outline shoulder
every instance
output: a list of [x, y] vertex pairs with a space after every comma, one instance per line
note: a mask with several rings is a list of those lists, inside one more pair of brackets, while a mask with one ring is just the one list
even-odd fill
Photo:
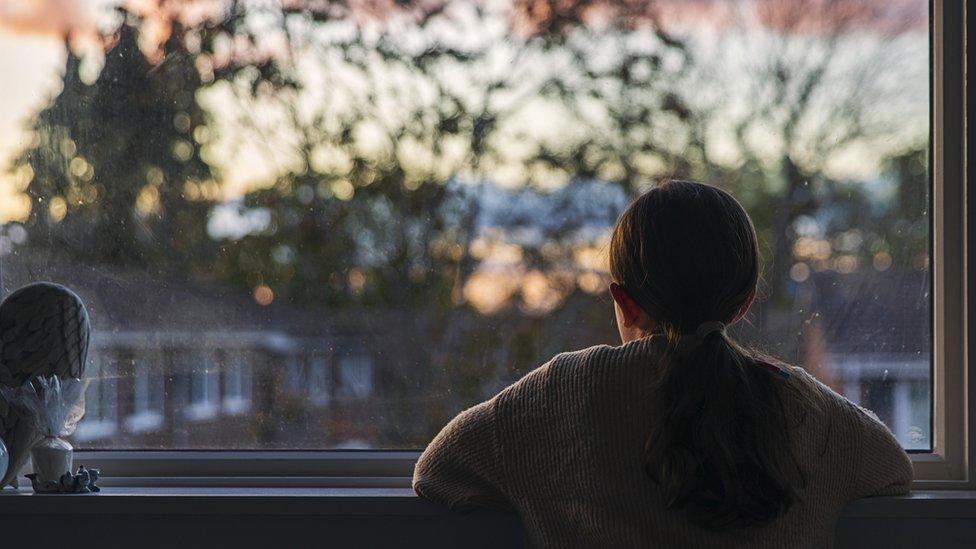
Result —
[[857, 429], [858, 423], [857, 414], [860, 408], [844, 396], [840, 394], [803, 368], [798, 366], [786, 366], [787, 371], [791, 374], [791, 384], [796, 393], [804, 396], [800, 404], [808, 411], [831, 422], [833, 428], [840, 424], [841, 431], [831, 430], [835, 436], [848, 436], [851, 429]]
[[585, 370], [586, 364], [605, 352], [604, 348], [610, 347], [603, 345], [575, 351], [557, 354], [545, 363], [529, 372], [517, 381], [502, 391], [496, 398], [503, 405], [512, 405], [541, 394], [549, 389], [551, 385], [582, 374]]
[[849, 415], [859, 407], [811, 374], [805, 369], [799, 366], [785, 366], [786, 370], [790, 373], [794, 388], [808, 394], [822, 404], [822, 413]]
[[872, 454], [887, 458], [893, 458], [900, 467], [907, 458], [904, 451], [890, 430], [873, 411], [858, 404], [841, 395], [801, 368], [793, 366], [788, 368], [802, 390], [810, 391], [822, 405], [822, 413], [831, 425], [831, 444], [840, 450], [841, 454], [850, 458], [866, 452], [863, 448], [868, 447], [866, 458]]
[[618, 375], [621, 368], [631, 364], [646, 364], [647, 357], [654, 354], [659, 345], [650, 337], [620, 346], [599, 345], [571, 352], [560, 353], [501, 392], [497, 397], [500, 410], [509, 411], [530, 406], [540, 406], [546, 401], [550, 405], [571, 398], [581, 398], [580, 393], [599, 388], [609, 379], [625, 379]]
[[556, 381], [583, 376], [597, 375], [604, 366], [612, 366], [626, 362], [635, 355], [642, 354], [652, 345], [643, 339], [620, 346], [598, 345], [575, 351], [561, 353], [556, 355], [541, 366], [531, 371], [503, 392], [515, 392], [531, 387], [536, 388]]

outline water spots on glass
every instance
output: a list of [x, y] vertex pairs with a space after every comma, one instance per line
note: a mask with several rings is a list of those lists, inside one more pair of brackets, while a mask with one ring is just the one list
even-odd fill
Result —
[[[654, 3], [669, 40], [652, 39], [657, 29], [616, 20], [539, 22], [531, 29], [473, 0], [452, 2], [449, 10], [407, 17], [322, 13], [316, 3], [298, 0], [285, 17], [276, 3], [245, 3], [235, 21], [196, 12], [157, 45], [137, 17], [106, 19], [106, 55], [78, 56], [51, 37], [58, 59], [12, 59], [31, 78], [12, 78], [7, 90], [25, 100], [0, 103], [0, 157], [13, 160], [0, 178], [0, 245], [3, 288], [47, 278], [72, 286], [91, 304], [97, 351], [117, 358], [119, 384], [92, 396], [92, 420], [81, 448], [251, 448], [422, 447], [450, 417], [563, 351], [618, 341], [607, 285], [606, 245], [613, 223], [631, 198], [663, 174], [703, 178], [733, 193], [751, 213], [760, 237], [764, 266], [758, 302], [734, 335], [802, 366], [835, 389], [876, 411], [906, 445], [928, 445], [929, 386], [928, 101], [927, 1], [905, 0], [912, 9], [885, 11], [842, 24], [802, 23], [802, 29], [785, 28], [720, 0], [711, 13]], [[286, 394], [282, 381], [289, 368], [305, 384]]]
[[922, 427], [913, 425], [909, 429], [907, 435], [908, 440], [913, 443], [918, 443], [923, 441], [926, 437], [925, 433], [927, 429]]

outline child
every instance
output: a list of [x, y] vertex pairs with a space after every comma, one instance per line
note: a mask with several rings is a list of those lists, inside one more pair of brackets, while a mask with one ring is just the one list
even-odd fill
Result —
[[461, 413], [437, 435], [416, 464], [413, 485], [418, 495], [454, 508], [482, 506], [514, 510], [520, 515], [529, 541], [538, 546], [579, 547], [655, 546], [660, 547], [826, 547], [832, 544], [835, 523], [846, 502], [866, 496], [907, 494], [913, 475], [912, 463], [889, 430], [870, 413], [827, 388], [799, 368], [780, 365], [735, 343], [725, 329], [743, 317], [754, 299], [760, 270], [756, 234], [748, 215], [734, 198], [713, 186], [672, 180], [633, 201], [615, 226], [610, 249], [611, 291], [623, 346], [599, 346], [557, 356], [493, 398]]

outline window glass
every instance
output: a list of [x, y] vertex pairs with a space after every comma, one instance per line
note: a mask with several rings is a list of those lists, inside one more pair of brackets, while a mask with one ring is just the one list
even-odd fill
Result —
[[0, 14], [0, 295], [35, 280], [61, 281], [86, 300], [94, 328], [87, 415], [72, 441], [81, 449], [421, 448], [455, 413], [488, 397], [560, 352], [618, 340], [607, 293], [606, 243], [612, 224], [630, 199], [659, 178], [706, 180], [735, 194], [751, 213], [760, 236], [765, 268], [760, 300], [734, 332], [741, 340], [799, 365], [881, 417], [907, 449], [931, 447], [930, 91], [928, 1], [916, 0], [655, 1], [649, 2], [470, 0], [419, 2], [196, 1], [133, 3], [40, 0]]
[[323, 355], [316, 355], [311, 358], [308, 388], [310, 401], [317, 406], [322, 406], [326, 405], [330, 402], [332, 394], [332, 375], [331, 364], [327, 356]]

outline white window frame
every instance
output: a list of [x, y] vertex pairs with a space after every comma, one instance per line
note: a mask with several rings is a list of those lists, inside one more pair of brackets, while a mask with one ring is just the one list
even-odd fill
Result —
[[974, 485], [973, 435], [974, 417], [968, 405], [976, 391], [973, 383], [972, 342], [968, 332], [972, 329], [973, 312], [969, 297], [974, 288], [969, 272], [973, 258], [967, 253], [968, 239], [973, 237], [974, 223], [967, 211], [972, 208], [972, 182], [968, 181], [966, 119], [966, 2], [935, 0], [931, 4], [932, 94], [931, 178], [932, 182], [932, 246], [933, 362], [932, 453], [911, 453], [915, 471], [915, 489], [972, 489]]
[[[976, 211], [972, 183], [967, 181], [966, 102], [966, 2], [933, 0], [931, 4], [932, 75], [931, 196], [933, 299], [933, 378], [932, 453], [910, 453], [915, 467], [915, 489], [974, 489], [976, 476], [973, 429], [976, 424], [976, 409], [968, 406], [976, 392], [976, 377], [970, 357], [976, 356], [976, 338], [968, 337], [976, 323], [969, 297], [976, 292], [976, 282], [969, 273], [976, 270], [973, 257], [967, 253], [968, 242], [976, 242], [976, 224], [968, 211]], [[77, 461], [99, 465], [105, 474], [101, 482], [106, 485], [173, 486], [266, 486], [289, 487], [313, 486], [368, 487], [407, 486], [420, 451], [341, 451], [76, 451]]]

